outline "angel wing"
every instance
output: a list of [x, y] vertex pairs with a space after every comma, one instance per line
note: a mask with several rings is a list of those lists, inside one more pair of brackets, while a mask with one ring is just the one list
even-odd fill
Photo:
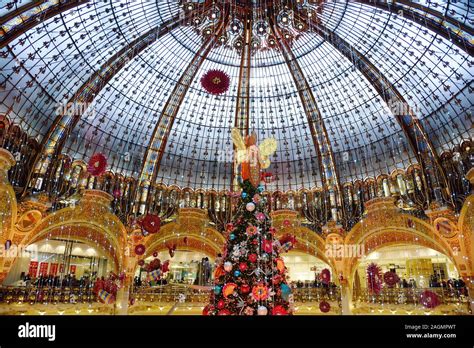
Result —
[[235, 154], [237, 163], [241, 163], [245, 161], [247, 155], [247, 151], [245, 143], [243, 137], [242, 137], [239, 129], [237, 128], [233, 128], [231, 134], [232, 139], [234, 144], [237, 149]]
[[259, 149], [261, 158], [260, 160], [261, 166], [263, 169], [267, 169], [270, 165], [271, 163], [269, 157], [270, 156], [277, 150], [277, 141], [273, 138], [267, 138], [259, 145]]
[[238, 150], [245, 150], [246, 148], [244, 140], [238, 128], [233, 128], [231, 132], [231, 136], [234, 144]]

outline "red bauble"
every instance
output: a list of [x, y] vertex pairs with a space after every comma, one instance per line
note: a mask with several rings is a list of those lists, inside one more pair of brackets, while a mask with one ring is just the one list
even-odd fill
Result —
[[320, 274], [321, 282], [326, 285], [330, 283], [331, 278], [330, 271], [327, 269], [323, 269]]
[[141, 260], [139, 260], [138, 263], [139, 266], [144, 266], [145, 262], [143, 259]]
[[220, 70], [215, 70], [213, 69], [204, 74], [201, 79], [201, 84], [206, 91], [214, 95], [219, 95], [225, 93], [229, 89], [230, 83], [230, 77], [224, 72]]
[[225, 306], [225, 302], [223, 300], [219, 300], [217, 304], [217, 308], [219, 309], [223, 309]]
[[161, 225], [161, 220], [157, 215], [151, 214], [147, 214], [143, 220], [142, 223], [142, 228], [147, 232], [151, 234], [153, 234], [159, 232]]
[[322, 301], [319, 306], [319, 307], [321, 311], [321, 312], [325, 313], [329, 312], [331, 307], [329, 303], [325, 301]]
[[241, 270], [242, 272], [247, 270], [248, 269], [248, 265], [244, 262], [241, 262], [239, 265], [240, 272]]
[[158, 252], [154, 251], [156, 252], [153, 252], [153, 257], [157, 258], [156, 257], [158, 256]]
[[253, 263], [257, 261], [258, 257], [256, 254], [250, 254], [248, 257], [249, 261]]
[[288, 311], [281, 305], [276, 305], [272, 310], [272, 315], [288, 315]]
[[249, 293], [251, 288], [250, 287], [249, 285], [245, 284], [244, 284], [240, 286], [240, 290], [242, 294], [247, 294]]
[[135, 254], [139, 256], [140, 256], [144, 254], [146, 249], [144, 245], [142, 244], [140, 244], [135, 247]]
[[93, 176], [99, 176], [103, 174], [104, 173], [107, 166], [107, 161], [106, 157], [102, 154], [101, 153], [97, 153], [92, 156], [89, 161], [87, 167], [87, 171]]
[[273, 244], [271, 240], [269, 240], [265, 239], [262, 243], [262, 248], [265, 252], [271, 254], [273, 250]]

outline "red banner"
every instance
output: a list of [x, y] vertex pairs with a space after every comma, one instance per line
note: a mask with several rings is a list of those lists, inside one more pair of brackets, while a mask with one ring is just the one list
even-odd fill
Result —
[[31, 261], [29, 266], [29, 270], [28, 273], [30, 277], [36, 277], [38, 268], [38, 262], [36, 261]]
[[70, 274], [75, 274], [76, 272], [76, 265], [71, 265], [70, 268]]
[[51, 263], [50, 268], [50, 275], [56, 276], [58, 271], [58, 263]]
[[39, 275], [46, 276], [48, 275], [48, 271], [49, 263], [41, 262], [43, 263], [40, 263], [39, 271]]

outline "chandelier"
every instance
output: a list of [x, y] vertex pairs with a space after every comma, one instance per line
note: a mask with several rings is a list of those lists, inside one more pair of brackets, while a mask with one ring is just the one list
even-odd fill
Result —
[[[185, 25], [193, 27], [204, 39], [216, 34], [218, 44], [223, 45], [240, 53], [246, 44], [250, 45], [252, 52], [271, 49], [278, 49], [277, 40], [283, 39], [290, 45], [304, 33], [309, 30], [310, 22], [317, 22], [322, 9], [323, 0], [291, 0], [281, 1], [259, 0], [247, 0], [219, 1], [206, 0], [202, 1], [183, 1], [182, 6], [186, 20]], [[219, 24], [229, 13], [229, 19], [225, 21], [225, 29], [217, 31]]]

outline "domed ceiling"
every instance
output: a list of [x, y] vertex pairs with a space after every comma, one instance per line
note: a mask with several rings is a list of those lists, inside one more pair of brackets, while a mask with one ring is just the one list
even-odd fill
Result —
[[[46, 151], [61, 151], [76, 159], [87, 159], [99, 151], [107, 156], [110, 170], [129, 176], [195, 188], [230, 189], [233, 177], [231, 129], [237, 124], [244, 133], [255, 131], [260, 139], [275, 137], [280, 143], [269, 170], [276, 178], [269, 188], [283, 190], [319, 186], [334, 170], [341, 183], [406, 167], [418, 161], [410, 136], [426, 136], [434, 153], [458, 143], [461, 138], [472, 136], [474, 13], [471, 1], [400, 1], [392, 6], [382, 1], [188, 1], [92, 0], [88, 1], [9, 1], [0, 8], [3, 38], [0, 44], [1, 69], [0, 110], [44, 145]], [[201, 85], [201, 77], [211, 69], [222, 70], [230, 76], [230, 88], [222, 95], [210, 95]], [[245, 28], [246, 18], [253, 33], [247, 48], [239, 49], [235, 41], [241, 36], [246, 47], [245, 33], [232, 38], [232, 25], [238, 17]], [[391, 101], [406, 103], [403, 115], [415, 115], [422, 126], [414, 133], [393, 108]], [[60, 106], [72, 101], [84, 106], [69, 116]], [[282, 11], [288, 15], [290, 27], [285, 26]], [[258, 37], [260, 24], [264, 26], [265, 37]], [[240, 115], [248, 116], [242, 124]], [[218, 41], [224, 35], [227, 42]], [[245, 106], [243, 113], [236, 109]]]

